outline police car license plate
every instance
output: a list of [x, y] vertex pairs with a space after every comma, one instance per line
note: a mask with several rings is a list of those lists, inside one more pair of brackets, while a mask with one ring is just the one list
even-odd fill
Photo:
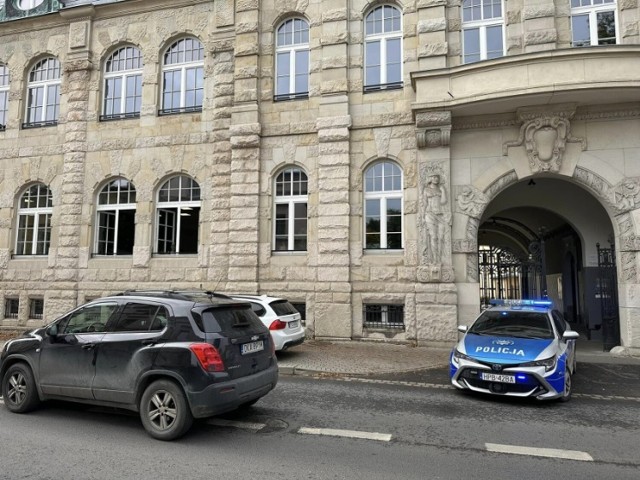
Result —
[[482, 380], [494, 382], [505, 383], [515, 384], [516, 382], [515, 376], [512, 375], [498, 374], [482, 372], [481, 376]]
[[264, 350], [264, 344], [262, 340], [258, 341], [247, 343], [241, 345], [241, 354], [243, 355], [260, 351]]

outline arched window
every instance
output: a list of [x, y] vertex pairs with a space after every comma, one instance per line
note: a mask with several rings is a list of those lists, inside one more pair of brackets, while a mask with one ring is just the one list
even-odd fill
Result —
[[61, 67], [59, 61], [53, 57], [49, 57], [38, 62], [30, 71], [28, 81], [28, 90], [25, 122], [22, 128], [38, 127], [43, 126], [56, 125], [59, 118], [61, 74]]
[[18, 209], [18, 226], [17, 230], [15, 255], [47, 255], [49, 251], [51, 235], [52, 197], [52, 193], [46, 185], [42, 184], [36, 184], [27, 188], [20, 197]]
[[166, 181], [161, 187], [158, 192], [156, 223], [156, 253], [163, 254], [195, 254], [198, 250], [198, 244], [199, 214], [201, 206], [200, 195], [200, 188], [197, 182], [187, 176], [175, 176]]
[[142, 75], [143, 61], [139, 48], [128, 46], [119, 49], [110, 55], [105, 63], [103, 114], [99, 120], [105, 120], [132, 117], [139, 117], [141, 108], [142, 90]]
[[390, 161], [380, 161], [367, 168], [364, 177], [365, 182], [364, 191], [365, 249], [403, 249], [403, 178], [401, 169], [394, 163]]
[[504, 56], [504, 21], [502, 0], [463, 0], [462, 10], [463, 64]]
[[18, 0], [17, 5], [20, 10], [30, 10], [42, 4], [44, 0]]
[[274, 212], [274, 251], [307, 251], [307, 221], [308, 181], [307, 176], [300, 168], [288, 168], [280, 173], [275, 179]]
[[391, 5], [383, 5], [375, 8], [368, 13], [365, 18], [365, 55], [364, 90], [368, 91], [402, 87], [402, 15], [399, 9]]
[[284, 21], [278, 28], [276, 34], [276, 85], [275, 100], [291, 99], [308, 97], [309, 85], [309, 25], [305, 19], [295, 18]]
[[189, 37], [181, 39], [175, 42], [165, 51], [163, 59], [163, 72], [162, 105], [161, 114], [166, 114], [201, 111], [203, 103], [204, 61], [204, 47], [198, 39]]
[[5, 130], [6, 126], [8, 106], [9, 90], [9, 70], [6, 65], [0, 63], [0, 131]]
[[100, 255], [133, 255], [135, 231], [136, 191], [134, 185], [124, 178], [118, 178], [111, 181], [101, 189], [98, 195], [97, 208], [97, 217], [95, 239], [95, 254]]

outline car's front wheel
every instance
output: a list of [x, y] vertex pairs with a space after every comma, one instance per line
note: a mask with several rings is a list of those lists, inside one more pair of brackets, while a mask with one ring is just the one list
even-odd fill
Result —
[[15, 413], [26, 413], [36, 408], [40, 402], [32, 371], [28, 366], [22, 363], [18, 363], [9, 367], [2, 380], [2, 394], [6, 407], [11, 411]]
[[167, 441], [176, 439], [185, 434], [190, 428], [193, 422], [193, 417], [183, 392], [179, 386], [170, 380], [158, 380], [148, 386], [141, 397], [140, 410], [141, 421], [147, 432], [154, 438]]
[[559, 399], [563, 402], [567, 402], [571, 399], [572, 389], [572, 376], [569, 368], [566, 368], [565, 373], [564, 385], [564, 389], [562, 395]]

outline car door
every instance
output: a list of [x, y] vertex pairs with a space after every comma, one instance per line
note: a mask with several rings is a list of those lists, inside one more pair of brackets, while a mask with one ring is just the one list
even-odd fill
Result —
[[568, 328], [568, 325], [561, 313], [555, 309], [552, 313], [553, 320], [559, 337], [559, 346], [560, 350], [559, 354], [566, 353], [566, 365], [570, 366], [574, 365], [575, 349], [575, 340], [570, 339], [565, 341], [562, 337]]
[[54, 324], [53, 329], [49, 329], [42, 342], [39, 357], [39, 381], [42, 391], [45, 395], [66, 397], [80, 399], [92, 399], [92, 384], [95, 372], [95, 364], [97, 351], [100, 343], [104, 337], [107, 323], [118, 310], [118, 302], [109, 301], [86, 305], [74, 311]]
[[151, 368], [155, 354], [154, 345], [159, 342], [166, 328], [170, 313], [169, 309], [161, 303], [152, 300], [146, 301], [126, 301], [126, 303], [102, 340], [96, 363], [96, 372], [93, 384], [93, 394], [96, 400], [127, 404], [135, 403], [136, 385], [138, 380], [142, 374]]

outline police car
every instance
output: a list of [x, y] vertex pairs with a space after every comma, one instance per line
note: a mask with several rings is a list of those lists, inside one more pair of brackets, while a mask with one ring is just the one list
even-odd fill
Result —
[[453, 350], [450, 359], [450, 381], [456, 388], [478, 392], [517, 397], [533, 397], [541, 400], [554, 399], [568, 401], [571, 396], [571, 379], [576, 369], [576, 341], [579, 335], [571, 329], [559, 311], [553, 309], [552, 302], [544, 300], [491, 300], [492, 306], [481, 313], [471, 326], [459, 326], [458, 330], [465, 334]]

